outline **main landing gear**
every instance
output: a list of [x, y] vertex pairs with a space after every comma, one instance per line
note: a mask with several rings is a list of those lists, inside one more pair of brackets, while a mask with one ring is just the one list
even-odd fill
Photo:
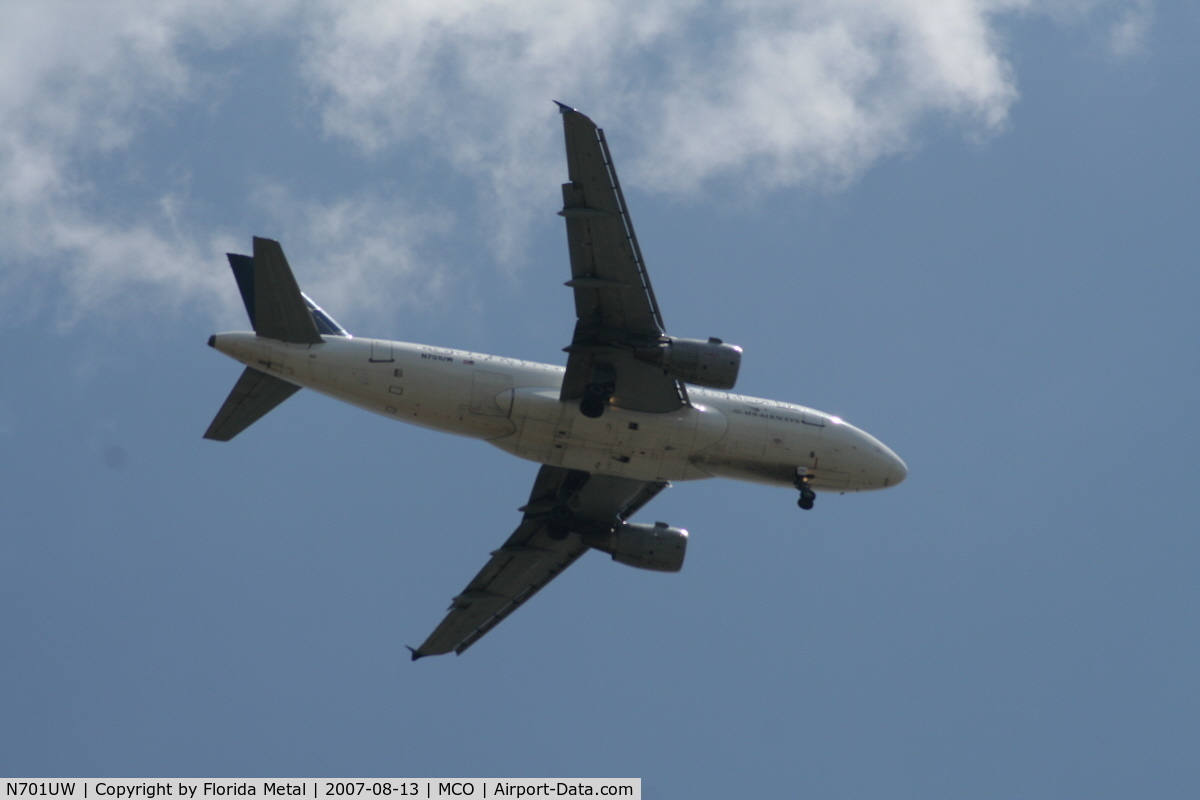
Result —
[[546, 523], [546, 529], [548, 537], [555, 541], [561, 541], [566, 539], [570, 532], [574, 521], [574, 514], [567, 505], [555, 505], [551, 510], [549, 519]]
[[580, 412], [585, 416], [591, 418], [599, 418], [603, 414], [615, 387], [609, 383], [592, 382], [586, 385], [584, 391], [584, 395], [580, 402]]
[[600, 362], [592, 364], [590, 379], [584, 387], [582, 396], [579, 406], [580, 411], [584, 416], [595, 419], [602, 416], [609, 403], [610, 398], [615, 394], [616, 373], [612, 363]]
[[815, 501], [816, 495], [810, 485], [811, 481], [811, 477], [802, 468], [798, 468], [794, 480], [794, 485], [800, 492], [800, 496], [798, 501], [798, 505], [801, 509], [808, 510], [812, 509]]

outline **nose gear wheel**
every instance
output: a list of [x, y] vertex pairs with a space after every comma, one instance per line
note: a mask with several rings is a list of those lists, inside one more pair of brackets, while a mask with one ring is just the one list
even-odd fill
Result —
[[794, 481], [794, 485], [800, 492], [800, 496], [798, 500], [798, 505], [801, 509], [808, 510], [812, 509], [816, 498], [816, 494], [810, 486], [811, 478], [807, 473], [798, 468]]

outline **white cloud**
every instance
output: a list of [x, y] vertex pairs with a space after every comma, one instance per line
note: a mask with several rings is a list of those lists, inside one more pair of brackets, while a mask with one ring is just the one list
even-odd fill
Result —
[[[425, 207], [419, 210], [405, 201], [390, 200], [371, 195], [320, 202], [296, 198], [293, 192], [279, 184], [261, 187], [251, 201], [279, 222], [278, 234], [290, 262], [304, 273], [304, 291], [337, 318], [345, 308], [378, 319], [388, 316], [398, 303], [426, 304], [440, 300], [445, 289], [445, 266], [418, 251], [428, 238], [449, 234], [453, 220], [450, 214]], [[246, 252], [250, 243], [240, 243], [237, 252]]]
[[[287, 42], [301, 67], [292, 93], [308, 96], [332, 139], [352, 143], [366, 160], [401, 151], [444, 164], [447, 174], [475, 186], [478, 207], [463, 212], [491, 226], [487, 234], [502, 260], [518, 250], [531, 207], [552, 201], [562, 174], [557, 126], [549, 123], [551, 98], [575, 104], [611, 128], [626, 183], [667, 191], [699, 191], [713, 179], [733, 177], [751, 192], [815, 181], [836, 185], [853, 179], [881, 158], [914, 147], [914, 131], [931, 119], [975, 135], [998, 131], [1017, 96], [1016, 80], [997, 40], [997, 19], [1015, 13], [1078, 16], [1103, 5], [1121, 18], [1110, 32], [1114, 53], [1131, 52], [1143, 41], [1151, 14], [1145, 0], [769, 0], [735, 2], [602, 0], [438, 0], [253, 3], [172, 0], [154, 2], [0, 4], [0, 230], [12, 254], [0, 269], [0, 289], [11, 299], [22, 287], [45, 282], [46, 264], [73, 302], [57, 312], [67, 322], [96, 305], [153, 287], [169, 302], [226, 303], [232, 289], [212, 261], [233, 244], [226, 233], [200, 230], [189, 212], [230, 199], [197, 196], [171, 185], [154, 186], [136, 219], [110, 211], [100, 199], [112, 189], [93, 167], [104, 153], [136, 153], [140, 136], [183, 110], [241, 90], [237, 82], [210, 81], [206, 70], [236, 43]], [[241, 200], [249, 213], [274, 218], [316, 262], [340, 257], [347, 269], [325, 280], [324, 295], [350, 300], [385, 273], [397, 280], [453, 227], [447, 213], [411, 212], [429, 206], [364, 190], [356, 201], [322, 195], [293, 176], [274, 176], [298, 197], [267, 189]], [[437, 276], [420, 291], [435, 292]]]
[[1110, 45], [1113, 54], [1118, 58], [1127, 58], [1144, 51], [1148, 34], [1153, 21], [1153, 8], [1150, 0], [1138, 0], [1122, 10], [1118, 20], [1111, 30]]
[[[186, 3], [143, 4], [114, 2], [69, 4], [3, 4], [0, 11], [0, 117], [7, 121], [0, 139], [0, 230], [10, 248], [0, 279], [8, 315], [36, 313], [27, 300], [31, 283], [47, 294], [65, 290], [71, 301], [54, 303], [59, 320], [67, 325], [87, 309], [105, 305], [132, 288], [157, 287], [173, 302], [212, 289], [192, 267], [208, 248], [174, 231], [165, 210], [171, 205], [168, 193], [137, 224], [119, 223], [87, 208], [86, 200], [105, 188], [93, 186], [84, 165], [94, 155], [129, 145], [143, 119], [188, 96], [190, 72], [178, 55], [179, 40], [190, 28], [182, 22]], [[58, 285], [46, 286], [47, 272], [53, 272]]]
[[306, 68], [313, 83], [325, 89], [327, 129], [371, 149], [420, 138], [435, 141], [457, 167], [486, 173], [494, 186], [544, 185], [554, 131], [543, 122], [548, 98], [574, 103], [601, 121], [616, 121], [640, 146], [639, 158], [625, 168], [635, 179], [671, 190], [692, 189], [708, 179], [750, 168], [745, 179], [766, 186], [784, 186], [815, 178], [851, 179], [881, 156], [906, 147], [914, 125], [934, 113], [985, 131], [1000, 125], [1017, 94], [1012, 77], [995, 44], [992, 20], [999, 14], [1028, 6], [1020, 0], [843, 0], [824, 2], [661, 3], [533, 0], [519, 3], [439, 2], [361, 2], [337, 18], [309, 49]]

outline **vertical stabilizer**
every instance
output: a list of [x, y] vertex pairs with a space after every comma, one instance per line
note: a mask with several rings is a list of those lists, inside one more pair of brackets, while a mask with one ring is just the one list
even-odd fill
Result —
[[[254, 237], [253, 278], [252, 293], [253, 303], [252, 322], [258, 335], [286, 342], [302, 344], [321, 344], [322, 340], [312, 315], [297, 284], [279, 243], [273, 240]], [[237, 278], [239, 269], [231, 257], [231, 264]], [[247, 299], [248, 312], [251, 303]], [[239, 288], [243, 281], [239, 277]], [[243, 296], [247, 300], [244, 289]]]
[[[234, 275], [252, 327], [256, 329], [256, 310], [254, 268], [254, 257], [246, 255], [228, 253], [227, 256]], [[301, 296], [312, 316], [318, 332], [323, 335], [349, 337], [348, 332], [302, 291]]]
[[252, 327], [257, 331], [254, 283], [254, 260], [252, 256], [228, 253], [227, 256], [237, 284]]

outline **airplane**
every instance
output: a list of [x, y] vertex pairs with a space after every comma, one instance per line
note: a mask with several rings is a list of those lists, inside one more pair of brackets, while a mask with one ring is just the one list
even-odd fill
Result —
[[881, 441], [837, 417], [803, 406], [732, 393], [740, 368], [742, 349], [719, 340], [668, 337], [602, 129], [579, 111], [559, 103], [565, 134], [569, 181], [562, 186], [571, 275], [577, 321], [564, 367], [447, 348], [352, 336], [300, 290], [278, 241], [254, 237], [252, 255], [227, 254], [254, 331], [214, 334], [207, 344], [247, 366], [203, 437], [227, 442], [304, 386], [396, 420], [483, 440], [511, 454], [541, 464], [519, 526], [453, 601], [445, 617], [411, 658], [463, 652], [590, 549], [605, 552], [619, 563], [650, 570], [677, 573], [684, 561], [689, 532], [663, 523], [634, 523], [628, 519], [672, 482], [722, 477], [795, 489], [801, 509], [812, 509], [817, 492], [858, 492], [895, 486], [907, 477], [907, 465]]

